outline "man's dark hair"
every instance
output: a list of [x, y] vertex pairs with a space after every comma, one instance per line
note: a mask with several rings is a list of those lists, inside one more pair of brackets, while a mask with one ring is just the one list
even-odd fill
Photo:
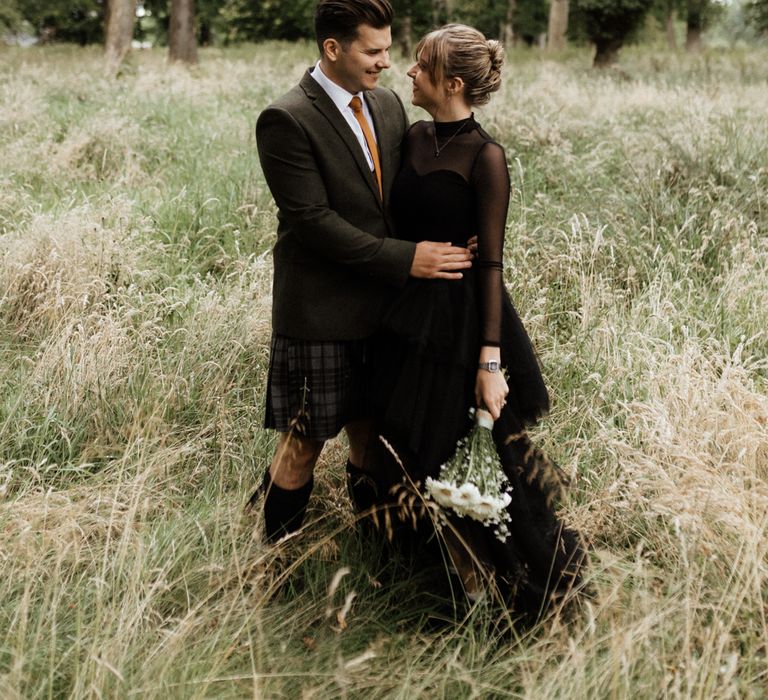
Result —
[[368, 25], [375, 29], [382, 29], [391, 25], [393, 20], [393, 10], [389, 0], [319, 0], [315, 14], [315, 31], [317, 43], [322, 54], [324, 41], [329, 38], [335, 38], [342, 46], [346, 47], [357, 38], [359, 25]]

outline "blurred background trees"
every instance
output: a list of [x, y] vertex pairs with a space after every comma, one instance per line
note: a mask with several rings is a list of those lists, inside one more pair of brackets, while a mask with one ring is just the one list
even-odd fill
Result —
[[[448, 21], [464, 22], [477, 27], [489, 37], [500, 38], [507, 44], [546, 47], [550, 50], [561, 50], [567, 42], [595, 44], [595, 66], [609, 65], [617, 59], [621, 47], [629, 42], [649, 39], [649, 32], [672, 47], [698, 50], [714, 26], [730, 43], [740, 40], [765, 40], [768, 29], [768, 0], [392, 0], [397, 15], [393, 29], [397, 46], [410, 55], [416, 39], [430, 29]], [[194, 63], [197, 45], [227, 45], [273, 39], [292, 40], [312, 37], [312, 18], [316, 0], [0, 0], [0, 33], [12, 38], [23, 33], [42, 42], [60, 41], [87, 44], [104, 42], [113, 61], [124, 49], [126, 35], [139, 45], [171, 45], [170, 58]], [[116, 18], [124, 18], [127, 11], [130, 15], [130, 30], [124, 22], [118, 34]]]
[[0, 32], [13, 32], [24, 31], [31, 34], [41, 41], [60, 41], [77, 43], [83, 45], [103, 41], [104, 5], [102, 0], [0, 0]]
[[569, 21], [569, 0], [550, 0], [547, 34], [547, 48], [554, 51], [561, 50], [565, 47]]
[[624, 44], [633, 37], [642, 25], [645, 17], [652, 7], [653, 0], [575, 0], [572, 13], [577, 36], [583, 37], [594, 43], [595, 49], [594, 66], [604, 66], [612, 64], [617, 60], [619, 51]]
[[105, 49], [108, 73], [115, 73], [131, 48], [136, 9], [136, 0], [109, 0], [105, 9], [104, 25], [105, 29]]
[[768, 34], [768, 0], [753, 0], [747, 4], [746, 12], [748, 21], [758, 29], [763, 35]]
[[195, 21], [195, 7], [194, 0], [171, 0], [171, 10], [169, 20], [169, 59], [173, 61], [179, 61], [190, 64], [197, 62], [197, 45]]

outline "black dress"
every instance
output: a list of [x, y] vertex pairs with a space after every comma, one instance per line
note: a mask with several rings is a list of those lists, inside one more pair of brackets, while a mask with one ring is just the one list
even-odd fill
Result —
[[[468, 518], [453, 518], [463, 537], [516, 607], [535, 612], [552, 597], [561, 596], [576, 584], [584, 550], [576, 533], [563, 528], [552, 507], [564, 484], [563, 473], [530, 442], [524, 430], [549, 409], [548, 396], [533, 347], [502, 282], [503, 247], [510, 188], [505, 152], [471, 117], [455, 123], [416, 122], [405, 137], [402, 169], [392, 185], [391, 206], [399, 238], [417, 241], [447, 241], [463, 247], [474, 234], [478, 236], [478, 257], [460, 281], [411, 279], [389, 308], [373, 347], [373, 400], [378, 432], [391, 445], [402, 466], [378, 443], [370, 459], [380, 481], [379, 493], [392, 494], [402, 482], [421, 485], [427, 476], [437, 476], [441, 465], [454, 453], [457, 441], [472, 428], [468, 410], [475, 405], [474, 390], [481, 344], [499, 347], [509, 386], [507, 403], [494, 427], [494, 437], [512, 492], [510, 534], [502, 544], [489, 529]], [[402, 506], [405, 500], [392, 498], [387, 507]]]

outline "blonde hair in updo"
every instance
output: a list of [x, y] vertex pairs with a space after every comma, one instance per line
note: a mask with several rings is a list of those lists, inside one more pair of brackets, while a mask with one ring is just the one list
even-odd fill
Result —
[[449, 24], [431, 32], [421, 39], [415, 49], [416, 58], [428, 72], [432, 83], [437, 85], [442, 79], [461, 78], [465, 85], [465, 96], [470, 105], [482, 105], [488, 102], [492, 93], [501, 87], [501, 70], [504, 60], [504, 49], [500, 42], [493, 40], [487, 40], [481, 32], [469, 26], [458, 24]]

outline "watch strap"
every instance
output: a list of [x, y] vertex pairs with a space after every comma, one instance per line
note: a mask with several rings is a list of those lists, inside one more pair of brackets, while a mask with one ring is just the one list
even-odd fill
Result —
[[500, 364], [497, 360], [493, 360], [486, 362], [478, 362], [478, 368], [494, 373], [500, 371]]

